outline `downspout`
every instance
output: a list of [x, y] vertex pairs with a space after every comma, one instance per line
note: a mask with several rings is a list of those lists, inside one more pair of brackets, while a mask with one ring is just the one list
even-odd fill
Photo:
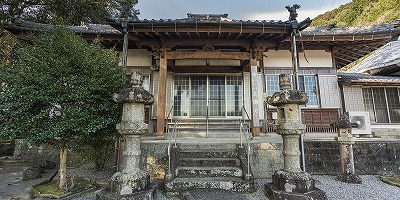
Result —
[[[290, 18], [289, 18], [291, 26], [291, 52], [292, 58], [293, 78], [293, 86], [295, 90], [299, 90], [298, 74], [299, 66], [299, 57], [297, 49], [296, 40], [296, 36], [298, 31], [299, 25], [298, 21], [296, 20], [297, 16], [296, 9], [300, 8], [300, 6], [296, 4], [291, 8], [288, 6], [286, 7], [290, 13]], [[304, 133], [300, 135], [299, 144], [300, 142], [301, 160], [301, 168], [304, 173], [306, 169], [305, 164], [304, 143]], [[299, 117], [302, 122], [302, 120], [301, 109], [299, 109]], [[294, 12], [290, 10], [288, 9], [294, 9]]]
[[[127, 62], [127, 58], [128, 40], [128, 28], [127, 23], [129, 22], [125, 19], [122, 19], [121, 26], [122, 24], [122, 31], [124, 35], [123, 45], [122, 54], [122, 77], [122, 81], [125, 81], [125, 77]], [[121, 138], [118, 136], [116, 136], [115, 149], [115, 159], [114, 163], [116, 172], [118, 172], [120, 169], [119, 165], [120, 161], [120, 153], [119, 153], [121, 145]]]

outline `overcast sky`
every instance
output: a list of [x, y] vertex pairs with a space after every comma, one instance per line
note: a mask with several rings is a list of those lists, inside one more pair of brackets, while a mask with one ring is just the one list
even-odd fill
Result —
[[327, 11], [337, 8], [342, 5], [352, 1], [350, 0], [139, 0], [139, 2], [136, 6], [140, 11], [139, 19], [179, 19], [187, 17], [187, 13], [202, 14], [229, 14], [227, 18], [241, 20], [287, 20], [289, 16], [288, 12], [284, 7], [288, 5], [298, 4], [302, 7], [298, 11], [298, 20], [302, 20], [308, 17], [313, 18]]

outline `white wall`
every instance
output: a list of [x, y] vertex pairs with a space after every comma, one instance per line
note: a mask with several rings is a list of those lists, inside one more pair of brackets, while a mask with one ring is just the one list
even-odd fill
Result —
[[363, 102], [362, 88], [361, 87], [353, 86], [354, 87], [347, 86], [343, 86], [344, 99], [345, 103], [346, 111], [365, 111], [364, 105]]
[[337, 76], [335, 75], [318, 75], [319, 89], [321, 105], [321, 108], [340, 108], [341, 104], [338, 85], [337, 80]]
[[[127, 66], [151, 66], [152, 64], [152, 59], [151, 52], [148, 51], [143, 49], [128, 49], [127, 56]], [[120, 52], [120, 58], [122, 58], [122, 52]]]
[[[175, 60], [175, 66], [206, 66], [206, 59], [183, 59], [181, 60]], [[208, 61], [210, 66], [240, 66], [240, 61], [238, 60], [221, 60], [211, 59]]]
[[[299, 62], [300, 67], [317, 67], [332, 68], [333, 66], [332, 61], [331, 52], [327, 52], [323, 50], [306, 50], [305, 52], [307, 59], [309, 63], [306, 62], [303, 52], [299, 52], [299, 58], [300, 64]], [[279, 50], [277, 51], [271, 50], [267, 52], [264, 52], [265, 57], [264, 58], [264, 67], [268, 67], [271, 68], [275, 67], [277, 68], [288, 67], [288, 68], [292, 67], [291, 51], [287, 50]]]

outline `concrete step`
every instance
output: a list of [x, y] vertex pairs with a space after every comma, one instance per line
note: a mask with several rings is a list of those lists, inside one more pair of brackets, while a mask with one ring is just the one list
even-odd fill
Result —
[[237, 144], [215, 143], [213, 144], [180, 144], [179, 147], [182, 150], [180, 151], [193, 150], [203, 150], [214, 151], [214, 150], [218, 151], [222, 150], [229, 151], [237, 151]]
[[236, 177], [240, 178], [243, 177], [243, 172], [241, 168], [239, 167], [227, 167], [223, 166], [225, 167], [177, 167], [175, 171], [176, 178], [177, 177], [186, 178], [190, 178], [199, 177], [197, 178], [204, 177]]
[[238, 153], [236, 149], [234, 150], [230, 150], [220, 149], [222, 150], [217, 149], [213, 150], [205, 149], [186, 149], [188, 150], [184, 150], [180, 151], [179, 156], [181, 158], [236, 158], [238, 157]]
[[181, 191], [189, 190], [194, 189], [221, 189], [234, 191], [239, 192], [254, 192], [254, 181], [248, 181], [241, 179], [243, 178], [221, 177], [201, 178], [195, 177], [197, 178], [176, 178], [171, 182], [165, 183], [165, 188], [168, 192]]
[[214, 167], [239, 167], [241, 164], [239, 158], [180, 158], [178, 162], [178, 166], [187, 167], [195, 167], [199, 166]]

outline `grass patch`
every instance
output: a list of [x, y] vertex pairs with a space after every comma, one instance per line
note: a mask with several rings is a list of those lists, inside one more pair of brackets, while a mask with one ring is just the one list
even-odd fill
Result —
[[32, 188], [31, 192], [31, 196], [34, 198], [40, 197], [49, 198], [58, 198], [72, 194], [81, 192], [92, 187], [93, 187], [93, 185], [91, 181], [88, 178], [76, 177], [73, 179], [69, 179], [69, 184], [73, 184], [72, 188], [67, 189], [69, 190], [63, 189], [59, 189], [58, 186], [58, 180], [54, 180], [48, 183], [35, 185]]
[[391, 185], [395, 186], [400, 187], [400, 175], [395, 175], [391, 176], [381, 176], [380, 179], [384, 182]]
[[32, 196], [35, 197], [39, 197], [42, 195], [57, 196], [61, 196], [67, 193], [67, 190], [58, 188], [58, 180], [57, 182], [56, 180], [49, 183], [45, 184], [34, 185], [32, 189]]

